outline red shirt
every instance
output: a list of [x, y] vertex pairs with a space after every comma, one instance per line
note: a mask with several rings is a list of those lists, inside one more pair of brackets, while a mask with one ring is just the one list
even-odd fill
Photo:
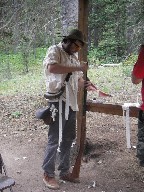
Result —
[[133, 71], [134, 72], [132, 72], [135, 77], [139, 79], [143, 79], [142, 82], [142, 86], [141, 90], [142, 100], [141, 108], [144, 112], [144, 47], [142, 47], [139, 54], [137, 61], [134, 66]]

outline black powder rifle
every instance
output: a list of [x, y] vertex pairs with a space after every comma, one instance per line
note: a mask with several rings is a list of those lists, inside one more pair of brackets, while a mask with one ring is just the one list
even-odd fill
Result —
[[[73, 179], [77, 179], [79, 178], [81, 163], [82, 158], [84, 151], [85, 146], [86, 130], [86, 108], [87, 94], [87, 90], [88, 89], [84, 88], [83, 99], [83, 108], [82, 112], [83, 110], [81, 125], [80, 130], [81, 128], [80, 135], [80, 143], [77, 156], [75, 162], [74, 167], [73, 165], [73, 169], [71, 175], [71, 176]], [[86, 78], [84, 79], [87, 79], [87, 74], [86, 72]]]

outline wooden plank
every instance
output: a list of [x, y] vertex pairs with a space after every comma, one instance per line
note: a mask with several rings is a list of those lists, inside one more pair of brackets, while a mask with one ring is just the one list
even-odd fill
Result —
[[[118, 104], [101, 103], [99, 103], [93, 102], [88, 100], [87, 103], [87, 111], [102, 113], [114, 115], [123, 116], [123, 112], [122, 105]], [[139, 108], [138, 108], [134, 106], [130, 106], [129, 109], [129, 116], [132, 117], [138, 117], [138, 114]]]

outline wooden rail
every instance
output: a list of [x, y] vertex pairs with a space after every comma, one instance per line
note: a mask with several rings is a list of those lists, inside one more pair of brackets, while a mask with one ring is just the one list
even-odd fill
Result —
[[[113, 104], [101, 103], [97, 103], [90, 100], [88, 100], [87, 103], [87, 111], [102, 113], [115, 115], [122, 116], [123, 116], [123, 110], [122, 105], [118, 104]], [[129, 116], [132, 117], [138, 117], [138, 114], [139, 108], [132, 106], [130, 106], [129, 109]]]

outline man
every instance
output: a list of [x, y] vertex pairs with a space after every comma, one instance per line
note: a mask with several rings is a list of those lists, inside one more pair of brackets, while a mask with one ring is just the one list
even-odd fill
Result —
[[[42, 166], [44, 171], [44, 176], [43, 180], [47, 187], [54, 189], [59, 189], [59, 184], [55, 177], [55, 164], [56, 154], [59, 146], [60, 152], [60, 162], [58, 169], [60, 172], [60, 179], [72, 182], [76, 182], [76, 180], [71, 177], [70, 168], [70, 150], [72, 143], [75, 138], [76, 134], [75, 128], [76, 122], [76, 111], [78, 111], [77, 96], [78, 91], [78, 87], [82, 87], [82, 89], [85, 85], [89, 87], [91, 83], [89, 82], [85, 83], [82, 72], [86, 72], [88, 68], [87, 64], [80, 65], [80, 63], [76, 55], [76, 54], [85, 44], [82, 32], [77, 29], [70, 30], [69, 36], [64, 36], [62, 42], [57, 45], [51, 46], [48, 50], [45, 58], [43, 62], [46, 80], [47, 91], [51, 97], [52, 94], [57, 94], [63, 85], [65, 85], [65, 90], [62, 95], [58, 98], [50, 99], [49, 104], [55, 108], [54, 121], [49, 125], [48, 142], [46, 149], [44, 161]], [[68, 73], [70, 74], [67, 82], [65, 82]]]
[[143, 43], [140, 47], [139, 54], [137, 61], [134, 66], [132, 73], [132, 81], [134, 84], [138, 84], [142, 82], [141, 94], [142, 96], [142, 102], [139, 113], [138, 120], [138, 132], [137, 137], [138, 135], [137, 152], [137, 158], [139, 159], [140, 165], [144, 167], [144, 47]]

